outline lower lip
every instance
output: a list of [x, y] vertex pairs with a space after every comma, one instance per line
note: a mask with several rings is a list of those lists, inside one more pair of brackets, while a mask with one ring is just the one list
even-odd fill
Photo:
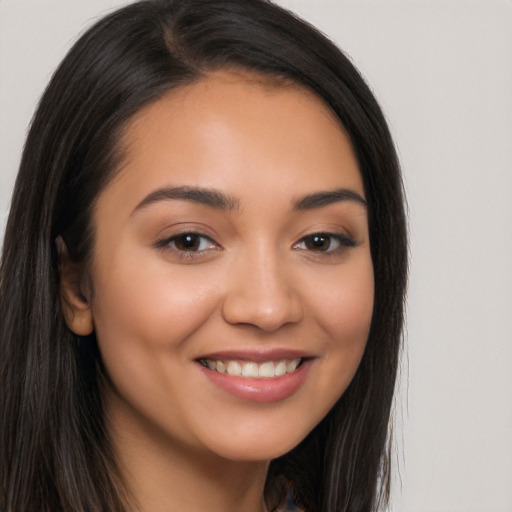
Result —
[[248, 378], [221, 373], [207, 368], [199, 364], [201, 370], [212, 383], [223, 390], [241, 399], [249, 401], [266, 403], [277, 402], [290, 397], [299, 389], [306, 379], [312, 360], [306, 360], [294, 371], [283, 376], [271, 378]]

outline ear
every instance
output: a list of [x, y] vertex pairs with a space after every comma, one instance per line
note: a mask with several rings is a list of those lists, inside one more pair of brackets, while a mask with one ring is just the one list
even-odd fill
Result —
[[90, 335], [94, 330], [93, 320], [91, 308], [88, 297], [90, 293], [83, 289], [83, 283], [80, 270], [77, 264], [71, 260], [67, 247], [61, 236], [56, 238], [56, 243], [58, 254], [58, 262], [60, 283], [59, 284], [60, 299], [66, 323], [69, 329], [76, 334], [82, 336]]

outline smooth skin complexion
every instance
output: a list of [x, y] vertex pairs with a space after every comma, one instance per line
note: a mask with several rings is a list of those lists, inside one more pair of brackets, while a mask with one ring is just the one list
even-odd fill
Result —
[[339, 122], [321, 100], [301, 88], [242, 72], [218, 71], [192, 85], [178, 89], [139, 112], [128, 125], [121, 140], [123, 158], [118, 173], [99, 196], [92, 219], [96, 238], [91, 262], [79, 278], [64, 253], [62, 259], [62, 296], [68, 327], [83, 336], [95, 330], [108, 379], [104, 389], [109, 432], [128, 488], [142, 512], [175, 511], [264, 512], [263, 488], [269, 461], [295, 447], [323, 418], [349, 385], [364, 351], [372, 314], [374, 286], [363, 184], [351, 145]]

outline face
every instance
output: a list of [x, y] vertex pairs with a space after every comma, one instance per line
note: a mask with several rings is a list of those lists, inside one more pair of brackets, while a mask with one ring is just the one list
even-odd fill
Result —
[[374, 286], [363, 185], [348, 137], [327, 107], [312, 94], [294, 86], [272, 85], [246, 75], [218, 71], [200, 82], [180, 89], [139, 112], [126, 129], [122, 143], [125, 159], [117, 175], [99, 196], [94, 212], [95, 243], [90, 270], [91, 288], [80, 311], [75, 310], [68, 323], [77, 332], [90, 321], [96, 333], [109, 383], [106, 388], [107, 412], [115, 428], [136, 431], [141, 438], [156, 436], [168, 443], [235, 460], [270, 460], [294, 448], [332, 408], [352, 379], [364, 351], [372, 314]]

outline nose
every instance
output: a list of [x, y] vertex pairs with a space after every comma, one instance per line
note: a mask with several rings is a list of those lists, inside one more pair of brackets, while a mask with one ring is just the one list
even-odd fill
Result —
[[223, 305], [222, 311], [225, 321], [234, 325], [247, 324], [268, 332], [275, 331], [287, 324], [299, 323], [303, 316], [303, 305], [292, 278], [286, 268], [286, 263], [270, 251], [263, 250], [253, 256], [241, 257], [234, 262], [230, 270], [228, 290]]

